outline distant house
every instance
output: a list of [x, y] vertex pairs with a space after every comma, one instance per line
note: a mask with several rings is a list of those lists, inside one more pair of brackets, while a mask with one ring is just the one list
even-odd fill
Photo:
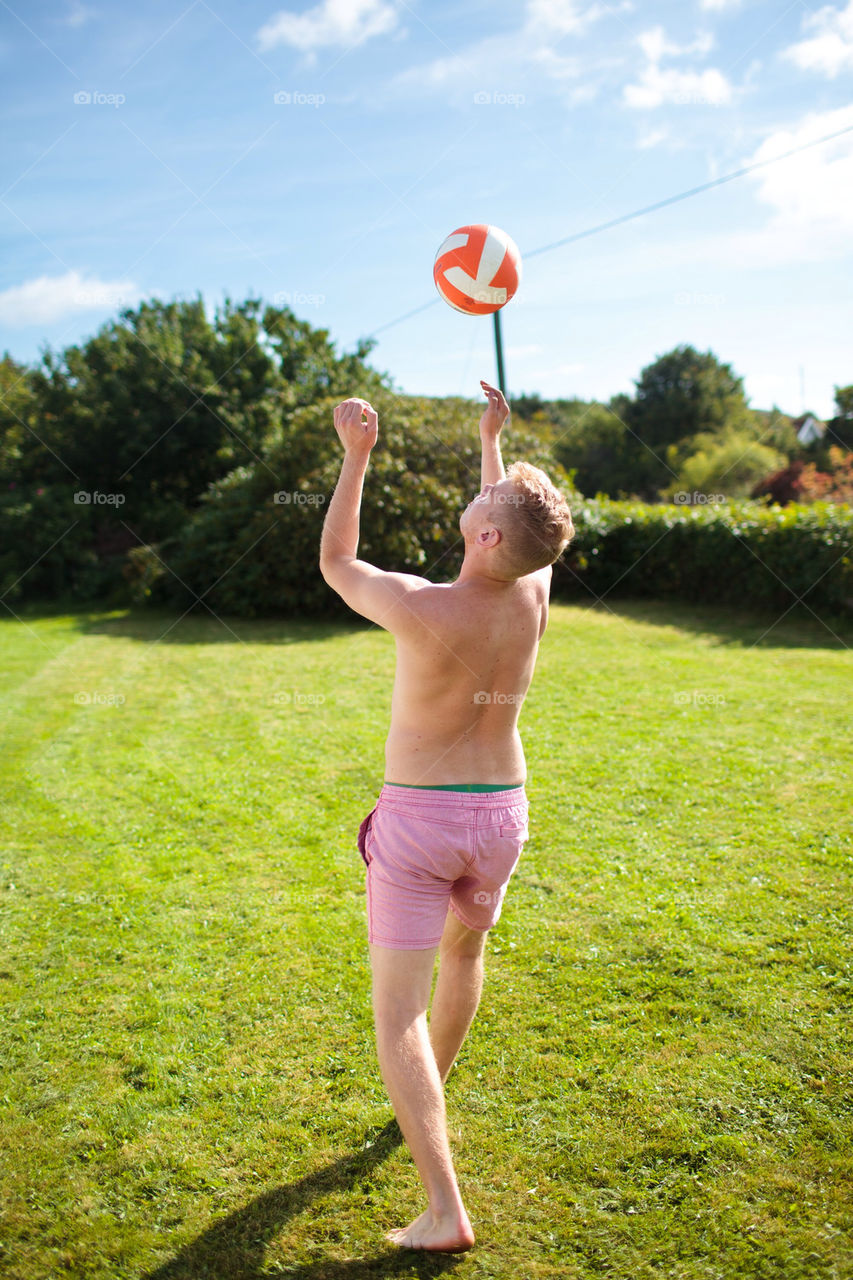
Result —
[[793, 425], [796, 430], [798, 441], [805, 446], [811, 445], [822, 438], [826, 431], [826, 423], [817, 419], [812, 414], [808, 413], [793, 420]]

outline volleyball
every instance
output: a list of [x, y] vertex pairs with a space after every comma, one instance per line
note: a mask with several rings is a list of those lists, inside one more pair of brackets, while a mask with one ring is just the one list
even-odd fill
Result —
[[447, 236], [437, 252], [433, 270], [434, 280], [440, 296], [454, 309], [470, 315], [486, 315], [499, 310], [515, 295], [521, 279], [521, 257], [517, 247], [509, 235], [499, 228], [485, 224], [472, 224], [460, 227]]

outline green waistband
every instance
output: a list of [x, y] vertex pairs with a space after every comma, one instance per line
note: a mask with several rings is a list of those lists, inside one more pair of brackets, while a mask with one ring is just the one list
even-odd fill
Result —
[[411, 789], [423, 789], [449, 791], [473, 793], [486, 793], [495, 791], [514, 790], [525, 784], [443, 784], [437, 785], [407, 784], [400, 784], [386, 781], [384, 785], [404, 787]]

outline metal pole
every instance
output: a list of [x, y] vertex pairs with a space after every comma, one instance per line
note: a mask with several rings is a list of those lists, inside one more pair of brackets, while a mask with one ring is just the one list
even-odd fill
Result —
[[503, 354], [500, 320], [500, 309], [493, 312], [498, 386], [505, 397], [507, 396], [504, 371]]

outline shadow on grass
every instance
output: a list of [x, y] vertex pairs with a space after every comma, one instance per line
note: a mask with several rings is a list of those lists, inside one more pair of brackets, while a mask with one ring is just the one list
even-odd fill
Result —
[[[370, 1146], [341, 1158], [294, 1183], [271, 1189], [209, 1228], [194, 1241], [182, 1248], [176, 1257], [144, 1275], [141, 1280], [260, 1280], [270, 1274], [265, 1261], [266, 1246], [289, 1220], [308, 1209], [319, 1198], [351, 1187], [366, 1176], [402, 1143], [402, 1136], [394, 1119], [374, 1139]], [[371, 1280], [375, 1277], [417, 1276], [425, 1278], [438, 1276], [458, 1265], [459, 1258], [453, 1255], [431, 1254], [389, 1247], [373, 1258], [342, 1261], [321, 1261], [288, 1267], [285, 1273], [294, 1280]]]
[[734, 646], [769, 648], [815, 648], [844, 649], [853, 645], [853, 618], [834, 615], [818, 609], [811, 611], [801, 603], [787, 613], [783, 610], [752, 610], [746, 602], [742, 609], [720, 604], [610, 597], [602, 602], [557, 598], [552, 595], [552, 605], [565, 605], [652, 626], [670, 627], [700, 635], [715, 635], [721, 643]]
[[[326, 618], [303, 616], [252, 618], [217, 616], [200, 608], [186, 614], [157, 608], [101, 609], [33, 602], [15, 612], [24, 621], [46, 620], [52, 617], [71, 617], [78, 632], [131, 639], [150, 644], [254, 644], [289, 645], [378, 630], [374, 625], [353, 614]], [[552, 592], [552, 605], [592, 612], [653, 626], [672, 627], [699, 635], [714, 635], [723, 644], [742, 647], [843, 649], [853, 645], [853, 617], [835, 615], [799, 604], [790, 610], [756, 610], [745, 603], [743, 608], [711, 603], [609, 596], [600, 603], [593, 599], [567, 598]]]
[[356, 616], [319, 619], [314, 617], [246, 618], [214, 615], [201, 611], [181, 615], [180, 611], [152, 610], [125, 610], [111, 614], [92, 611], [79, 614], [75, 620], [76, 629], [85, 634], [96, 634], [136, 640], [146, 643], [181, 644], [233, 644], [238, 643], [284, 645], [328, 639], [336, 635], [344, 636], [367, 630], [378, 630], [374, 625]]

